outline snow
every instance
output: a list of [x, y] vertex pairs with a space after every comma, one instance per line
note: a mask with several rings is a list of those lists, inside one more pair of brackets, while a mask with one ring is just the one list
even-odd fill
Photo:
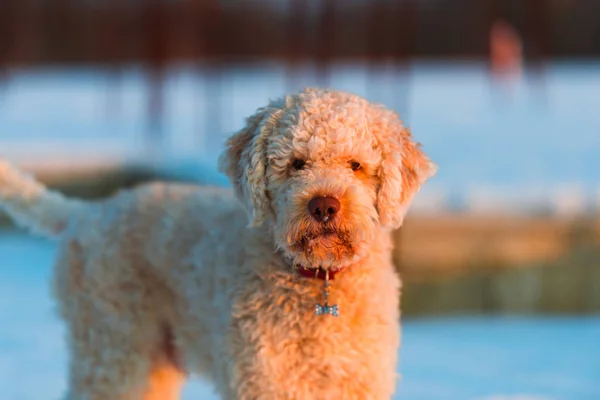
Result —
[[[526, 75], [505, 85], [491, 79], [484, 65], [474, 63], [452, 64], [419, 61], [400, 71], [384, 65], [377, 68], [370, 81], [366, 65], [332, 65], [329, 86], [354, 92], [397, 109], [431, 157], [440, 167], [438, 175], [424, 187], [415, 206], [436, 209], [454, 200], [475, 210], [533, 208], [541, 206], [567, 213], [599, 206], [600, 178], [600, 77], [599, 61], [584, 63], [551, 63], [545, 67], [543, 76]], [[152, 155], [163, 161], [200, 160], [194, 171], [213, 171], [225, 137], [242, 126], [244, 119], [270, 98], [281, 96], [290, 90], [283, 67], [277, 63], [231, 68], [221, 71], [219, 83], [208, 83], [198, 71], [184, 65], [170, 69], [166, 75], [164, 129], [164, 141], [159, 144], [157, 153], [150, 153], [143, 137], [148, 130], [145, 97], [148, 91], [143, 72], [134, 68], [126, 69], [118, 79], [101, 70], [38, 70], [14, 73], [5, 88], [0, 88], [0, 154], [20, 162], [37, 162], [47, 159], [68, 161], [72, 165], [108, 160], [112, 163], [148, 162]], [[309, 66], [299, 69], [297, 87], [321, 84]]]
[[[575, 317], [460, 316], [434, 319], [408, 319], [403, 322], [403, 342], [399, 372], [402, 376], [396, 399], [549, 400], [590, 400], [600, 398], [600, 317]], [[66, 386], [66, 355], [62, 323], [56, 318], [49, 292], [49, 279], [56, 248], [53, 243], [6, 231], [0, 233], [0, 388], [3, 399], [20, 400], [59, 399]], [[209, 385], [196, 378], [185, 386], [183, 399], [216, 400]]]

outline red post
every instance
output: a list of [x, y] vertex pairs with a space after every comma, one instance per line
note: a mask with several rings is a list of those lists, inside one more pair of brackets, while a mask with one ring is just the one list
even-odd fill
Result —
[[95, 51], [91, 58], [107, 64], [106, 67], [108, 78], [106, 103], [105, 108], [108, 118], [113, 117], [119, 113], [120, 108], [120, 99], [118, 95], [120, 74], [123, 55], [123, 47], [127, 46], [126, 38], [124, 44], [123, 29], [123, 19], [124, 11], [119, 10], [119, 7], [127, 7], [120, 4], [120, 0], [107, 0], [90, 11], [95, 14], [92, 19], [95, 23], [93, 27], [91, 48]]
[[148, 73], [148, 86], [149, 90], [147, 107], [149, 128], [147, 132], [149, 144], [152, 151], [154, 151], [162, 139], [163, 133], [163, 128], [162, 124], [164, 107], [164, 76], [168, 53], [168, 29], [165, 4], [164, 6], [164, 0], [146, 0], [141, 4], [142, 20], [142, 32], [145, 67]]
[[306, 45], [306, 28], [307, 2], [304, 0], [289, 0], [290, 8], [287, 14], [288, 20], [285, 45], [286, 71], [286, 91], [290, 92], [298, 89], [296, 74], [301, 61], [306, 59], [307, 50]]
[[322, 0], [322, 7], [317, 30], [316, 41], [315, 56], [317, 71], [317, 80], [320, 86], [325, 87], [329, 86], [330, 82], [330, 74], [331, 64], [335, 57], [336, 17], [335, 19], [336, 7], [335, 0]]
[[396, 4], [395, 15], [392, 32], [395, 39], [394, 58], [394, 72], [403, 76], [404, 84], [395, 91], [395, 101], [397, 110], [401, 115], [403, 119], [407, 119], [410, 111], [410, 93], [411, 85], [410, 68], [411, 60], [416, 51], [419, 14], [419, 2], [414, 0], [405, 0], [400, 4]]
[[547, 26], [548, 20], [547, 16], [548, 8], [548, 2], [545, 0], [526, 0], [526, 33], [532, 46], [530, 55], [532, 68], [537, 78], [543, 81], [545, 60], [548, 44], [548, 33]]
[[205, 86], [204, 96], [205, 108], [205, 122], [203, 131], [201, 133], [204, 138], [205, 152], [213, 151], [221, 147], [222, 131], [222, 120], [221, 105], [222, 97], [221, 78], [222, 70], [224, 65], [223, 60], [230, 52], [227, 39], [228, 35], [225, 31], [224, 19], [222, 7], [218, 0], [204, 0], [202, 7], [203, 14], [201, 22], [202, 30], [202, 39], [204, 43], [204, 71], [203, 75]]

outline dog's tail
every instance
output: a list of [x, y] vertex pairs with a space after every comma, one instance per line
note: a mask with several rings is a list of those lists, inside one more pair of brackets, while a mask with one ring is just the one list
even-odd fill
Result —
[[68, 227], [70, 219], [82, 213], [86, 203], [76, 200], [68, 199], [60, 194], [49, 190], [30, 176], [18, 170], [6, 161], [0, 159], [0, 208], [13, 218], [17, 224], [29, 229], [33, 232], [48, 237], [57, 237]]

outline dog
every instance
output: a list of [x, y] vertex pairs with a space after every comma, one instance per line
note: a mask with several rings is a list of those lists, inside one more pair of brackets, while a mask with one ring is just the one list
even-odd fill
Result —
[[179, 184], [151, 183], [119, 192], [109, 199], [86, 203], [49, 190], [5, 161], [0, 161], [0, 205], [18, 224], [59, 242], [53, 287], [59, 311], [68, 328], [69, 371], [67, 400], [177, 399], [188, 373], [197, 373], [213, 382], [217, 394], [227, 400], [342, 399], [389, 399], [395, 391], [397, 355], [400, 342], [399, 304], [400, 280], [392, 263], [392, 230], [400, 226], [416, 191], [437, 169], [393, 111], [355, 95], [334, 90], [308, 89], [271, 102], [247, 119], [246, 126], [228, 140], [218, 168], [227, 175], [234, 189]]

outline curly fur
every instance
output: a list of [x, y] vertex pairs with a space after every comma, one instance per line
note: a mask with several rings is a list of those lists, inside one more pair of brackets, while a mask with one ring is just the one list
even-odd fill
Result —
[[[223, 399], [253, 400], [288, 399], [387, 399], [394, 392], [396, 359], [400, 338], [399, 315], [399, 281], [392, 264], [390, 230], [399, 226], [417, 189], [436, 170], [393, 112], [344, 92], [311, 89], [272, 102], [247, 120], [246, 127], [229, 139], [219, 167], [229, 178], [235, 190], [180, 185], [150, 184], [97, 203], [76, 202], [51, 192], [5, 163], [0, 161], [0, 201], [8, 212], [25, 225], [59, 240], [60, 247], [53, 287], [62, 316], [67, 324], [70, 358], [68, 399], [178, 399], [187, 371], [198, 373], [211, 380]], [[304, 278], [293, 271], [294, 264], [325, 269], [345, 267], [332, 282], [331, 301], [339, 305], [341, 316], [314, 316], [314, 304], [322, 301], [322, 281]], [[317, 223], [308, 213], [307, 204], [315, 195], [336, 197], [342, 205], [338, 214], [328, 223]], [[306, 162], [301, 170], [293, 168], [295, 158]], [[361, 168], [350, 169], [352, 162], [360, 162]]]

